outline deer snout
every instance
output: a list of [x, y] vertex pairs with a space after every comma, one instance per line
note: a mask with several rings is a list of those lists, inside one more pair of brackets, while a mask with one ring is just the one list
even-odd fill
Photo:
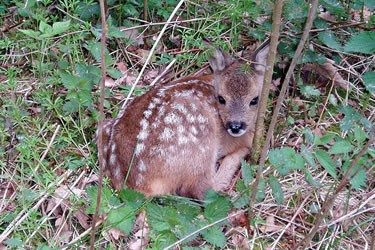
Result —
[[231, 136], [235, 137], [239, 137], [243, 135], [246, 131], [247, 125], [245, 122], [233, 121], [229, 121], [231, 122], [227, 122], [226, 127], [227, 131]]

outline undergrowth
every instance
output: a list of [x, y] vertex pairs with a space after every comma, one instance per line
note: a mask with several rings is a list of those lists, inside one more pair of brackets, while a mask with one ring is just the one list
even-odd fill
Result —
[[[266, 249], [291, 249], [310, 231], [321, 208], [328, 195], [335, 191], [341, 180], [347, 178], [351, 181], [339, 193], [332, 209], [310, 245], [312, 249], [369, 249], [373, 238], [375, 205], [374, 180], [375, 144], [365, 146], [374, 136], [375, 50], [375, 4], [370, 1], [334, 1], [322, 0], [320, 14], [315, 20], [309, 43], [300, 59], [279, 119], [263, 177], [258, 188], [256, 207], [248, 208], [249, 199], [257, 167], [243, 161], [240, 172], [228, 193], [224, 196], [210, 191], [203, 202], [172, 196], [148, 198], [130, 189], [116, 193], [105, 180], [98, 231], [95, 247], [109, 249], [137, 249], [142, 245], [152, 249], [177, 248], [186, 249]], [[101, 32], [99, 4], [92, 0], [31, 1], [8, 0], [0, 2], [0, 91], [1, 95], [0, 106], [0, 248], [27, 249], [88, 248], [91, 221], [95, 208], [98, 169], [95, 136], [98, 113], [100, 70], [100, 38]], [[254, 47], [270, 35], [273, 1], [226, 0], [222, 1], [186, 1], [156, 47], [156, 52], [133, 93], [142, 95], [157, 76], [161, 76], [157, 84], [164, 84], [172, 79], [192, 74], [203, 74], [209, 72], [203, 39], [208, 38], [213, 44], [234, 54]], [[116, 1], [108, 1], [108, 40], [105, 64], [107, 68], [105, 109], [107, 117], [116, 117], [158, 34], [179, 1], [174, 0]], [[287, 0], [283, 11], [282, 36], [279, 46], [269, 110], [270, 115], [282, 80], [299, 40], [307, 16], [308, 2], [300, 0]], [[170, 72], [163, 69], [176, 58]], [[255, 217], [248, 218], [249, 209], [255, 209]], [[147, 226], [141, 218], [147, 216]]]

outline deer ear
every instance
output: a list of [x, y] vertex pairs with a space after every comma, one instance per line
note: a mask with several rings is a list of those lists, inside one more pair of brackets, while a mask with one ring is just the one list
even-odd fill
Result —
[[211, 67], [214, 72], [219, 72], [223, 70], [228, 66], [234, 62], [234, 59], [226, 52], [220, 49], [216, 49], [214, 52], [213, 56], [208, 59], [209, 63]]
[[259, 49], [256, 53], [253, 60], [255, 62], [254, 67], [255, 70], [260, 73], [264, 73], [265, 72], [267, 57], [269, 50], [269, 45], [267, 45], [262, 48]]

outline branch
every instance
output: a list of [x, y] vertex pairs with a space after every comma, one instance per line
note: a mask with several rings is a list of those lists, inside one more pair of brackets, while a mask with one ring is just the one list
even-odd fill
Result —
[[[272, 18], [273, 22], [271, 36], [269, 53], [267, 57], [267, 64], [263, 86], [261, 96], [261, 101], [258, 113], [256, 124], [253, 146], [252, 151], [252, 161], [257, 163], [259, 156], [263, 139], [264, 125], [264, 121], [270, 87], [272, 79], [273, 71], [273, 67], [277, 50], [278, 41], [280, 32], [280, 26], [283, 3], [283, 0], [276, 0], [276, 1]], [[255, 202], [256, 195], [259, 182], [262, 177], [262, 167], [259, 165], [257, 176], [252, 188], [252, 193], [250, 202], [249, 207], [251, 208]], [[252, 210], [249, 213], [250, 219], [252, 216]]]
[[94, 214], [92, 222], [92, 227], [90, 243], [90, 249], [94, 250], [95, 236], [96, 222], [98, 219], [101, 200], [102, 189], [103, 179], [103, 141], [102, 122], [104, 119], [104, 104], [105, 82], [106, 75], [105, 54], [107, 29], [105, 9], [105, 0], [100, 0], [101, 20], [102, 25], [101, 48], [101, 74], [102, 74], [100, 90], [99, 116], [98, 127], [98, 152], [99, 170], [98, 191], [95, 214]]
[[332, 195], [327, 194], [327, 198], [322, 207], [317, 217], [313, 227], [309, 233], [305, 237], [302, 241], [300, 241], [294, 249], [307, 249], [307, 247], [318, 230], [324, 219], [329, 211], [332, 207], [339, 193], [350, 181], [354, 176], [350, 177], [349, 176], [353, 169], [360, 159], [366, 152], [369, 147], [374, 143], [375, 137], [372, 137], [361, 150], [357, 155], [350, 165], [338, 186]]

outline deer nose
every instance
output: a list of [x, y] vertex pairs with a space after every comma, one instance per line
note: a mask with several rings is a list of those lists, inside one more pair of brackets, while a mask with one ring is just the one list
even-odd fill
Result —
[[244, 134], [247, 126], [244, 122], [232, 121], [227, 123], [227, 130], [229, 133], [230, 134], [235, 137], [238, 137]]

